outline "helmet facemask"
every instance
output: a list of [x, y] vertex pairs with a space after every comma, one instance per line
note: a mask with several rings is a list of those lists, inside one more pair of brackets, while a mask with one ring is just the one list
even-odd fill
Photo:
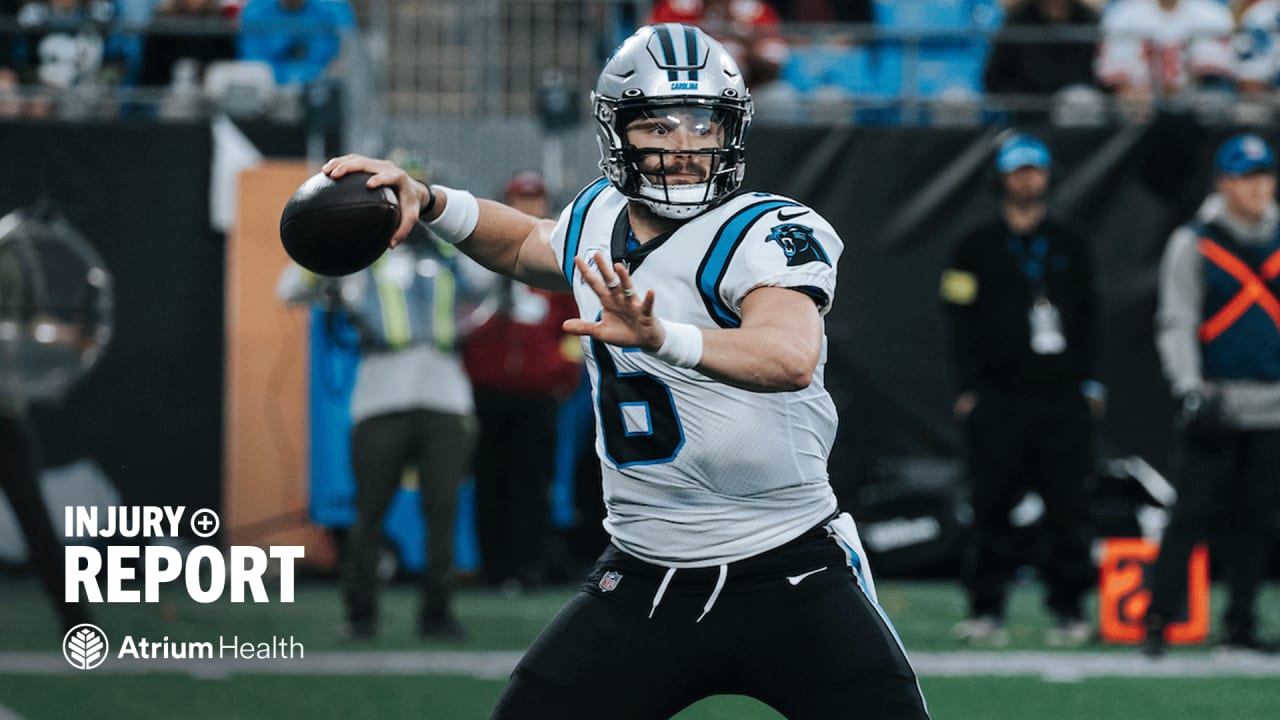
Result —
[[607, 178], [624, 196], [642, 203], [662, 218], [683, 219], [693, 217], [725, 199], [739, 187], [745, 173], [744, 144], [753, 109], [736, 64], [720, 44], [693, 26], [663, 25], [642, 28], [617, 50], [605, 67], [592, 98], [601, 156], [600, 166]]

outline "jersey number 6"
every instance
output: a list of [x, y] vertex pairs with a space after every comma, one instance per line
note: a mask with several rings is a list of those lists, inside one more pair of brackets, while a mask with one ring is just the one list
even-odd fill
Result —
[[601, 429], [607, 456], [618, 467], [669, 462], [674, 459], [684, 442], [684, 433], [668, 386], [657, 378], [642, 372], [620, 373], [607, 345], [592, 338], [592, 353], [598, 366], [599, 402]]

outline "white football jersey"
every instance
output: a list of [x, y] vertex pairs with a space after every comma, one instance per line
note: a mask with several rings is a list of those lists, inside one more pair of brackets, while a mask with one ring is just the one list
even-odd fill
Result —
[[[826, 345], [810, 386], [796, 392], [756, 393], [717, 382], [695, 370], [675, 367], [646, 353], [584, 338], [585, 358], [592, 386], [597, 426], [596, 449], [602, 463], [607, 530], [618, 547], [647, 561], [670, 567], [701, 567], [733, 562], [779, 546], [821, 522], [836, 510], [836, 500], [828, 482], [827, 461], [838, 424], [834, 405], [822, 382]], [[561, 215], [551, 242], [584, 319], [597, 320], [602, 309], [598, 298], [577, 272], [572, 258], [581, 257], [594, 267], [594, 253], [628, 264], [638, 293], [655, 290], [657, 316], [709, 329], [738, 327], [743, 297], [763, 285], [794, 288], [814, 297], [824, 316], [834, 297], [837, 262], [843, 246], [834, 229], [816, 212], [792, 200], [768, 193], [742, 193], [627, 254], [627, 199], [602, 178], [583, 190]]]
[[1235, 22], [1229, 9], [1214, 0], [1180, 0], [1172, 10], [1163, 10], [1156, 0], [1123, 0], [1105, 10], [1101, 22], [1102, 37], [1096, 62], [1096, 74], [1105, 85], [1128, 84], [1171, 92], [1184, 88], [1192, 79], [1205, 75], [1233, 76], [1235, 63], [1230, 41]]
[[1280, 84], [1280, 0], [1263, 0], [1249, 7], [1242, 17], [1240, 23], [1241, 31], [1236, 39], [1236, 49], [1239, 61], [1238, 70], [1239, 77], [1244, 80], [1255, 80], [1275, 85]]

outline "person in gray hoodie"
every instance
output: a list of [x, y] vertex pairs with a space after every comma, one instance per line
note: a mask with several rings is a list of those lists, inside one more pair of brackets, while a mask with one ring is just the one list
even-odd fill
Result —
[[1142, 650], [1151, 657], [1164, 653], [1166, 627], [1180, 615], [1187, 601], [1187, 560], [1194, 544], [1207, 536], [1215, 521], [1227, 517], [1225, 542], [1214, 553], [1226, 563], [1230, 598], [1225, 616], [1223, 646], [1274, 653], [1276, 646], [1257, 637], [1255, 602], [1272, 544], [1272, 522], [1280, 495], [1280, 210], [1276, 202], [1275, 154], [1265, 141], [1254, 135], [1235, 135], [1221, 145], [1215, 157], [1216, 191], [1205, 201], [1194, 220], [1178, 228], [1170, 237], [1160, 269], [1157, 343], [1164, 371], [1182, 405], [1178, 414], [1177, 497], [1155, 567], [1151, 602], [1145, 618], [1147, 637]]

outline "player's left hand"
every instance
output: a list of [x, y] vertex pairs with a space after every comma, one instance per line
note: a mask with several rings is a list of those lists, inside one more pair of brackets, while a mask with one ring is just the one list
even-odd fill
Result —
[[580, 274], [602, 302], [602, 313], [600, 319], [594, 322], [576, 318], [564, 321], [562, 328], [568, 333], [588, 336], [618, 347], [635, 347], [649, 351], [658, 350], [665, 338], [664, 327], [654, 314], [655, 293], [649, 289], [642, 297], [636, 292], [630, 274], [622, 264], [610, 265], [600, 253], [595, 253], [596, 272], [580, 257], [575, 257], [574, 262]]

